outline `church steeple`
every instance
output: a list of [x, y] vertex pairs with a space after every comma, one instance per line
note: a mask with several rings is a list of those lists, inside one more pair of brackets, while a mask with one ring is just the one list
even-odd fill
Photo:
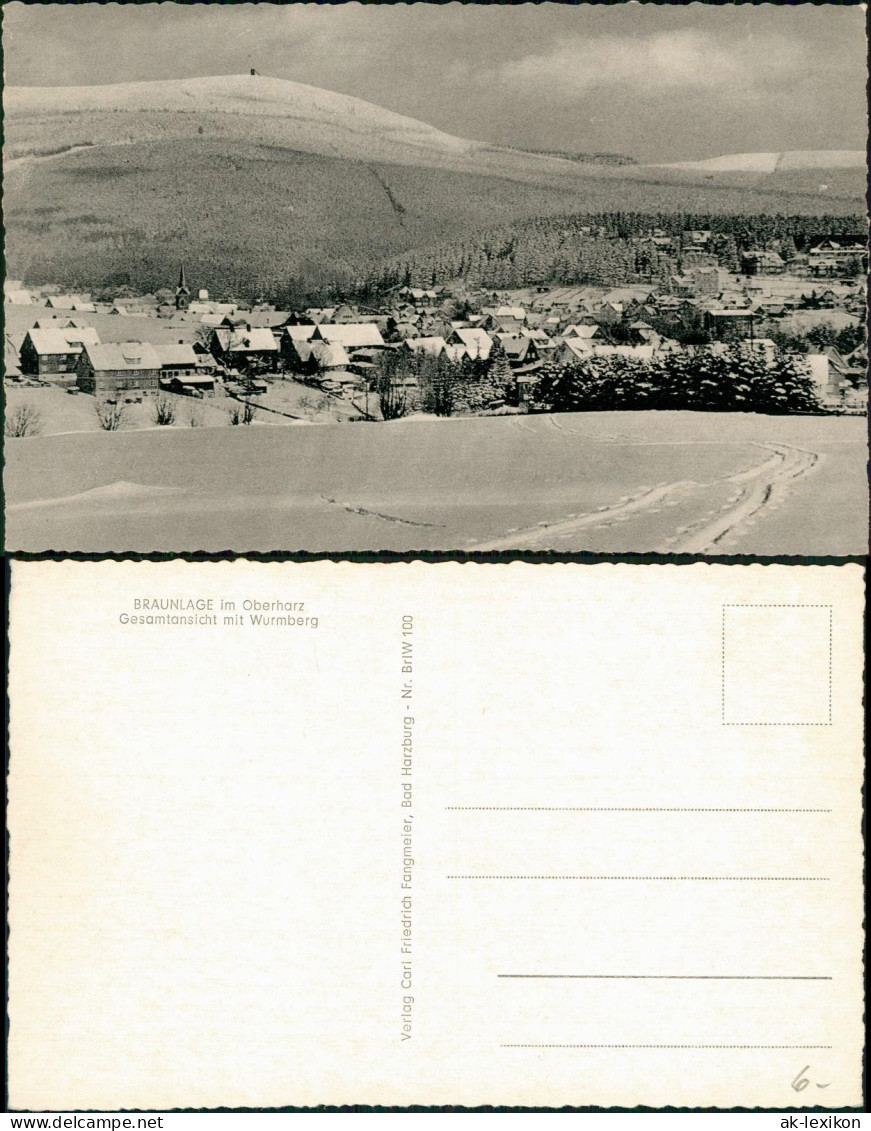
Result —
[[175, 294], [175, 304], [177, 309], [182, 310], [186, 309], [188, 305], [190, 297], [190, 291], [186, 283], [184, 264], [180, 265], [179, 279]]

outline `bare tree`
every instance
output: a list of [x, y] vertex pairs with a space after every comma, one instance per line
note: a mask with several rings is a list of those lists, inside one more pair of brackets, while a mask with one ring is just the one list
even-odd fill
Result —
[[256, 417], [256, 407], [249, 401], [237, 402], [228, 407], [229, 422], [233, 426], [250, 425]]
[[120, 430], [124, 426], [127, 416], [126, 408], [123, 404], [106, 400], [102, 401], [96, 400], [95, 405], [95, 411], [100, 425], [103, 430], [110, 431]]
[[206, 325], [200, 325], [196, 330], [194, 334], [194, 342], [198, 345], [202, 346], [207, 352], [210, 348], [213, 331], [213, 327]]
[[152, 402], [152, 417], [155, 423], [160, 426], [170, 426], [175, 422], [176, 416], [176, 405], [175, 398], [168, 393], [159, 392]]
[[203, 410], [196, 405], [191, 405], [188, 414], [188, 423], [191, 428], [196, 428], [203, 427]]
[[4, 431], [6, 436], [16, 438], [22, 438], [39, 434], [42, 429], [42, 416], [31, 403], [25, 402], [17, 407], [8, 414], [5, 419]]
[[333, 399], [330, 395], [325, 393], [319, 396], [304, 394], [299, 400], [298, 405], [306, 415], [316, 416], [329, 409], [333, 403]]

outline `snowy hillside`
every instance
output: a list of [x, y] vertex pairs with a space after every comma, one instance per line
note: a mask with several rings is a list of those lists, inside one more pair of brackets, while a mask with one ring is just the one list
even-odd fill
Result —
[[[89, 119], [89, 126], [98, 118], [111, 119], [120, 133], [131, 128], [122, 119], [140, 114], [221, 115], [278, 119], [286, 142], [313, 142], [316, 152], [318, 131], [341, 131], [369, 137], [376, 136], [399, 145], [421, 147], [448, 154], [463, 154], [475, 149], [476, 143], [448, 135], [429, 125], [353, 97], [294, 82], [252, 75], [230, 75], [202, 78], [92, 86], [62, 87], [7, 87], [3, 97], [5, 113], [11, 126], [40, 117], [80, 115]], [[137, 130], [131, 140], [145, 140]]]
[[705, 160], [674, 163], [651, 167], [703, 172], [740, 172], [773, 173], [777, 171], [812, 169], [833, 169], [838, 168], [861, 169], [865, 166], [866, 157], [864, 151], [840, 150], [804, 150], [798, 151], [745, 153], [725, 155]]

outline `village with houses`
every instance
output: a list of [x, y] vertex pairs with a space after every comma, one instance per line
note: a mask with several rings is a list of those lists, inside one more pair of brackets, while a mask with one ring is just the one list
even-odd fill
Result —
[[[93, 399], [93, 426], [109, 429], [177, 424], [376, 420], [429, 411], [438, 415], [525, 411], [536, 407], [536, 388], [543, 374], [605, 358], [629, 359], [637, 376], [650, 363], [677, 356], [752, 354], [770, 364], [781, 355], [797, 358], [812, 381], [821, 411], [858, 413], [865, 409], [867, 372], [865, 250], [858, 242], [823, 238], [799, 256], [792, 247], [788, 260], [773, 247], [743, 252], [739, 272], [727, 270], [716, 254], [711, 231], [686, 231], [676, 239], [654, 228], [638, 240], [675, 257], [681, 272], [652, 282], [494, 289], [456, 280], [440, 286], [405, 284], [391, 288], [376, 303], [346, 302], [297, 310], [278, 310], [269, 304], [213, 299], [205, 280], [190, 281], [183, 263], [174, 284], [153, 294], [68, 293], [61, 284], [5, 283], [5, 371], [7, 387], [32, 393], [24, 420], [7, 412], [7, 435], [37, 435], [52, 411], [42, 412], [42, 392], [56, 405], [59, 393]], [[186, 415], [176, 406], [202, 401], [202, 408]]]

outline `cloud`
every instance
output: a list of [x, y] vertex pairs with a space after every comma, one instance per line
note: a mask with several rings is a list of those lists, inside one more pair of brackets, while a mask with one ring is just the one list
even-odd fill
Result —
[[576, 37], [555, 45], [548, 51], [508, 62], [490, 71], [485, 81], [550, 95], [558, 100], [590, 92], [596, 88], [621, 87], [654, 94], [685, 91], [721, 91], [727, 97], [743, 99], [792, 74], [799, 74], [806, 57], [803, 47], [781, 36], [756, 37], [728, 44], [698, 30], [688, 29], [636, 38], [611, 36], [584, 38]]

